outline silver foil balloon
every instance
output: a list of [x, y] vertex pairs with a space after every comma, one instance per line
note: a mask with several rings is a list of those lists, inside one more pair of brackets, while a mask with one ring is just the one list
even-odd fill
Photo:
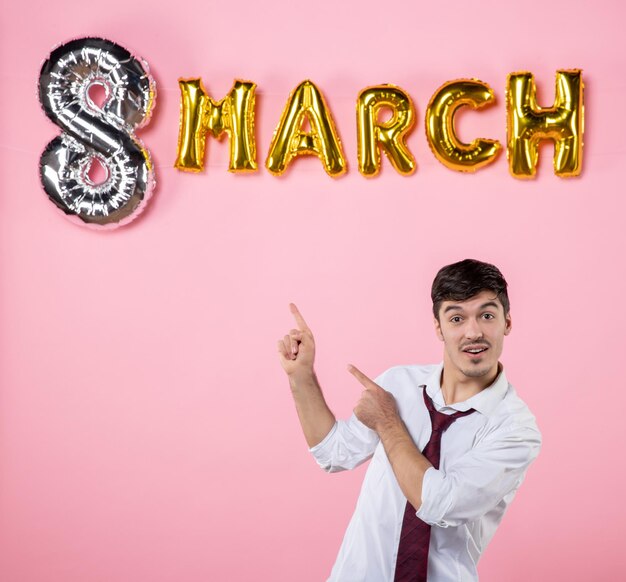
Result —
[[[134, 134], [135, 129], [147, 124], [155, 104], [156, 86], [145, 62], [131, 55], [127, 50], [111, 41], [99, 38], [84, 38], [73, 40], [54, 49], [42, 66], [39, 81], [39, 100], [46, 114], [64, 132], [48, 144], [40, 159], [40, 172], [42, 184], [49, 198], [71, 218], [80, 223], [97, 227], [112, 228], [130, 222], [143, 210], [155, 186], [154, 171], [148, 150]], [[88, 175], [95, 159], [104, 167], [106, 176], [102, 183], [95, 184]], [[101, 85], [104, 89], [104, 99], [100, 107], [95, 103], [90, 94], [94, 85]]]

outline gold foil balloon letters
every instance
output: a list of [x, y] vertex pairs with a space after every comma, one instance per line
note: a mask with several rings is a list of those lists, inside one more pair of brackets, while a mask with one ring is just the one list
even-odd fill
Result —
[[[311, 82], [306, 80], [297, 87], [291, 95], [286, 106], [271, 143], [266, 163], [267, 170], [276, 175], [281, 175], [294, 157], [305, 154], [313, 154], [318, 156], [322, 163], [326, 172], [334, 178], [346, 172], [346, 163], [331, 114], [319, 89]], [[310, 131], [301, 131], [306, 116], [310, 126]]]
[[512, 175], [518, 178], [530, 178], [535, 175], [538, 157], [538, 141], [545, 139], [554, 139], [554, 171], [558, 176], [567, 177], [579, 175], [582, 167], [583, 127], [583, 84], [580, 70], [559, 70], [556, 75], [556, 97], [553, 106], [548, 108], [539, 107], [536, 100], [536, 89], [532, 74], [527, 72], [509, 74], [507, 92], [507, 113], [509, 169]]
[[493, 103], [495, 99], [493, 91], [488, 85], [477, 80], [469, 80], [463, 79], [446, 83], [435, 93], [431, 99], [426, 111], [426, 133], [429, 145], [436, 158], [448, 168], [465, 172], [472, 172], [494, 161], [501, 147], [498, 141], [487, 139], [476, 139], [470, 144], [466, 144], [460, 141], [456, 134], [454, 123], [454, 115], [461, 106], [469, 106], [474, 109], [479, 109]]
[[175, 167], [182, 170], [199, 171], [203, 169], [204, 163], [207, 132], [219, 139], [225, 134], [230, 138], [230, 157], [229, 170], [233, 172], [253, 171], [257, 169], [254, 125], [255, 103], [255, 83], [236, 80], [229, 94], [217, 103], [205, 92], [200, 79], [181, 80], [179, 82], [181, 94], [181, 106], [178, 151]]
[[[392, 85], [380, 85], [364, 89], [359, 95], [357, 101], [357, 124], [358, 158], [359, 171], [365, 176], [371, 177], [377, 175], [380, 170], [380, 148], [383, 150], [396, 170], [401, 174], [408, 175], [414, 172], [416, 168], [416, 163], [414, 157], [408, 149], [405, 142], [406, 135], [411, 131], [415, 122], [415, 110], [409, 95], [399, 88]], [[386, 121], [379, 121], [379, 116], [383, 108], [389, 108], [392, 112], [391, 118]]]
[[[555, 143], [554, 171], [557, 176], [566, 177], [579, 175], [582, 166], [584, 113], [582, 76], [580, 70], [557, 71], [556, 98], [553, 107], [543, 109], [537, 105], [535, 85], [531, 73], [509, 74], [506, 96], [508, 139], [507, 155], [511, 174], [517, 178], [530, 178], [536, 174], [539, 141], [551, 138]], [[230, 141], [230, 170], [235, 172], [257, 170], [254, 125], [256, 84], [237, 80], [230, 93], [217, 103], [205, 93], [200, 79], [180, 80], [181, 98], [181, 116], [176, 167], [181, 170], [200, 171], [204, 165], [207, 132], [218, 138], [227, 133]], [[265, 164], [273, 175], [282, 175], [294, 158], [303, 155], [317, 155], [329, 177], [338, 177], [346, 171], [347, 165], [332, 115], [321, 92], [314, 83], [306, 79], [290, 95], [272, 139]], [[382, 150], [398, 173], [407, 177], [416, 170], [417, 164], [405, 141], [415, 125], [415, 108], [409, 94], [391, 83], [364, 88], [357, 97], [357, 153], [359, 173], [369, 178], [380, 173]], [[478, 138], [466, 144], [458, 136], [455, 125], [455, 114], [464, 106], [477, 111], [495, 104], [494, 92], [488, 84], [474, 79], [459, 79], [445, 83], [433, 95], [426, 109], [425, 124], [427, 141], [435, 157], [449, 169], [462, 172], [473, 172], [494, 162], [503, 146], [496, 139]], [[382, 119], [385, 110], [392, 112], [388, 119]]]

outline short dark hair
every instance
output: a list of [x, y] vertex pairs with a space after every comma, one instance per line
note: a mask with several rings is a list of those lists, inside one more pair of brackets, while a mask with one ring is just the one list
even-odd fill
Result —
[[435, 318], [439, 321], [439, 310], [443, 301], [465, 301], [475, 296], [484, 290], [493, 291], [503, 306], [505, 315], [509, 314], [510, 306], [507, 290], [507, 283], [498, 268], [491, 264], [472, 259], [466, 259], [459, 262], [445, 266], [439, 270], [433, 282], [431, 293], [433, 304], [433, 311]]

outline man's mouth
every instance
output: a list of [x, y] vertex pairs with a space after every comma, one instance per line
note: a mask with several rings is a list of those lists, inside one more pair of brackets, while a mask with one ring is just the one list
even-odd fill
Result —
[[468, 354], [469, 357], [478, 357], [488, 349], [488, 346], [480, 345], [478, 346], [469, 346], [465, 347], [462, 351]]

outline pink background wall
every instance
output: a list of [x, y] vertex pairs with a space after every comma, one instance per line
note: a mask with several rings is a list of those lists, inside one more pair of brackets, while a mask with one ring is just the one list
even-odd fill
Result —
[[[295, 300], [317, 336], [317, 371], [335, 413], [347, 416], [358, 399], [360, 387], [344, 367], [350, 361], [373, 377], [393, 364], [440, 361], [442, 349], [432, 330], [428, 289], [439, 266], [471, 256], [499, 264], [510, 284], [513, 324], [503, 357], [509, 377], [535, 413], [544, 436], [544, 448], [479, 567], [482, 582], [617, 580], [625, 569], [624, 379], [624, 269], [625, 63], [624, 7], [618, 0], [443, 3], [342, 1], [313, 3], [188, 1], [165, 8], [144, 0], [97, 3], [60, 0], [25, 9], [24, 2], [4, 11], [1, 27], [0, 316], [0, 580], [10, 582], [320, 581], [330, 571], [365, 470], [329, 476], [320, 471], [308, 454], [276, 351], [276, 341], [293, 325], [287, 303]], [[40, 152], [59, 131], [41, 112], [35, 93], [39, 66], [55, 44], [88, 34], [109, 37], [147, 60], [158, 83], [158, 104], [152, 124], [140, 133], [156, 162], [158, 187], [146, 213], [130, 226], [105, 234], [77, 227], [58, 214], [42, 192], [37, 169]], [[543, 147], [538, 179], [524, 183], [509, 176], [505, 157], [473, 176], [454, 173], [435, 160], [426, 143], [423, 118], [429, 98], [444, 81], [473, 76], [491, 84], [497, 96], [496, 107], [460, 116], [460, 136], [506, 139], [504, 92], [507, 73], [528, 69], [535, 74], [542, 104], [551, 105], [557, 68], [583, 68], [586, 87], [586, 126], [583, 175], [567, 181], [552, 175], [552, 146]], [[258, 83], [257, 134], [260, 166], [290, 91], [308, 77], [323, 91], [336, 121], [350, 167], [347, 175], [333, 182], [316, 158], [297, 160], [281, 179], [263, 169], [248, 177], [227, 173], [228, 143], [209, 141], [206, 172], [194, 176], [173, 170], [178, 128], [178, 77], [201, 76], [210, 95], [221, 99], [237, 77]], [[391, 82], [407, 90], [416, 104], [419, 124], [408, 140], [419, 166], [412, 177], [399, 177], [385, 159], [380, 177], [367, 181], [357, 171], [355, 101], [361, 88]]]

